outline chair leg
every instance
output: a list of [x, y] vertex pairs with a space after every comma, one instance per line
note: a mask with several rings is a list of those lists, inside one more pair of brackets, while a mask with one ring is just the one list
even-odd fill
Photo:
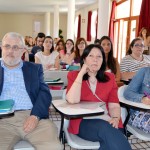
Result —
[[65, 143], [66, 145], [65, 135], [63, 131], [62, 139], [62, 143], [64, 146], [64, 150], [65, 150]]

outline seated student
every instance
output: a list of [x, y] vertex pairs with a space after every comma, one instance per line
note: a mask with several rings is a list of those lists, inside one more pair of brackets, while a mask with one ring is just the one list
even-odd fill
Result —
[[[124, 96], [127, 100], [139, 103], [142, 103], [150, 106], [150, 72], [150, 67], [144, 67], [146, 68], [141, 68], [136, 74], [133, 78], [129, 85], [128, 86], [124, 93]], [[130, 124], [148, 133], [149, 131], [150, 133], [150, 112], [137, 111], [132, 109], [130, 112], [131, 114], [129, 121], [129, 125]]]
[[49, 70], [53, 68], [54, 70], [54, 68], [59, 69], [60, 65], [59, 64], [59, 54], [58, 52], [54, 50], [53, 44], [53, 40], [51, 36], [46, 36], [44, 40], [43, 47], [42, 46], [42, 51], [36, 53], [35, 56], [35, 63], [37, 63], [42, 64], [44, 71], [47, 70]]
[[82, 55], [84, 50], [87, 45], [87, 43], [85, 39], [83, 38], [78, 38], [75, 45], [75, 53], [74, 64], [72, 65], [76, 65], [80, 66], [80, 61], [81, 55]]
[[106, 70], [107, 72], [111, 72], [115, 74], [115, 79], [118, 84], [120, 83], [120, 67], [118, 62], [116, 58], [114, 58], [113, 53], [113, 46], [111, 40], [108, 36], [103, 36], [100, 40], [99, 44], [100, 42], [100, 44], [103, 48], [105, 54], [106, 62]]
[[55, 50], [59, 53], [60, 60], [61, 59], [62, 59], [65, 54], [65, 49], [64, 51], [65, 47], [65, 44], [63, 39], [60, 39], [56, 44]]
[[65, 51], [64, 49], [65, 54], [63, 55], [61, 59], [61, 63], [64, 64], [72, 65], [72, 64], [74, 61], [75, 56], [74, 47], [74, 43], [72, 39], [67, 39], [65, 45]]
[[146, 27], [144, 27], [140, 30], [139, 35], [138, 37], [142, 39], [143, 39], [144, 43], [144, 46], [147, 46], [147, 36], [148, 36], [150, 32], [148, 28]]
[[32, 63], [33, 62], [35, 61], [34, 57], [36, 53], [42, 50], [43, 43], [45, 36], [45, 34], [41, 32], [39, 33], [38, 33], [37, 37], [34, 39], [36, 39], [35, 46], [32, 47], [31, 52], [29, 55], [29, 59]]
[[81, 57], [81, 71], [72, 71], [68, 73], [68, 82], [66, 98], [68, 102], [72, 104], [79, 103], [80, 101], [97, 102], [102, 101], [100, 102], [105, 102], [106, 107], [110, 115], [109, 120], [105, 121], [101, 119], [84, 119], [80, 118], [76, 119], [71, 119], [68, 129], [70, 133], [75, 134], [82, 138], [86, 140], [93, 141], [100, 141], [100, 146], [99, 150], [132, 150], [127, 140], [121, 131], [123, 130], [123, 126], [120, 117], [120, 108], [119, 101], [117, 95], [117, 87], [114, 75], [111, 73], [105, 72], [106, 66], [105, 55], [101, 46], [92, 44], [85, 48]]
[[31, 53], [34, 55], [39, 51], [43, 50], [42, 49], [43, 44], [45, 36], [45, 34], [40, 32], [40, 34], [39, 32], [36, 38], [36, 45], [32, 48]]
[[57, 137], [57, 131], [55, 125], [49, 119], [49, 107], [51, 103], [52, 98], [48, 87], [45, 83], [43, 79], [43, 70], [41, 65], [28, 62], [23, 62], [21, 59], [22, 53], [23, 55], [25, 45], [23, 37], [19, 33], [10, 32], [5, 35], [2, 40], [2, 60], [0, 63], [0, 100], [13, 99], [15, 103], [14, 107], [15, 111], [15, 115], [12, 117], [0, 119], [0, 149], [5, 150], [12, 150], [15, 144], [22, 139], [28, 141], [34, 146], [36, 150], [62, 150], [61, 145]]
[[133, 77], [139, 69], [144, 67], [150, 65], [150, 56], [148, 55], [143, 55], [144, 47], [144, 43], [142, 39], [140, 38], [136, 38], [134, 39], [133, 39], [131, 43], [127, 52], [127, 54], [121, 61], [120, 65], [121, 75], [121, 79], [124, 80], [129, 80], [133, 78]]

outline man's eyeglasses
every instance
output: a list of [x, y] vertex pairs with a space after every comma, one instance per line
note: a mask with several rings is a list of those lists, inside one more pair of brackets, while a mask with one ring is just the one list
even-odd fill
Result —
[[141, 44], [136, 44], [133, 46], [140, 48], [144, 48], [144, 45], [143, 44], [139, 45]]
[[2, 46], [7, 50], [13, 49], [11, 50], [15, 51], [19, 51], [19, 49], [25, 49], [18, 46], [19, 45], [14, 45], [12, 46], [8, 44]]

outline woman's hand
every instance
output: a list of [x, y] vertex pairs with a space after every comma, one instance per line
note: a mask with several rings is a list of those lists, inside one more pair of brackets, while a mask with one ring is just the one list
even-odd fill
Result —
[[112, 119], [108, 121], [111, 125], [112, 123], [112, 125], [114, 128], [118, 128], [119, 122], [119, 118], [110, 118]]
[[45, 64], [45, 69], [48, 70], [54, 67], [55, 66], [51, 64], [47, 64], [46, 66]]
[[144, 104], [149, 105], [150, 105], [150, 98], [146, 97], [143, 97], [141, 102]]
[[111, 125], [112, 123], [112, 125], [114, 128], [118, 128], [119, 123], [121, 115], [121, 109], [119, 103], [108, 103], [109, 113], [111, 117], [112, 118], [108, 121]]
[[83, 76], [85, 74], [89, 71], [89, 67], [85, 64], [84, 63], [80, 71], [80, 72]]

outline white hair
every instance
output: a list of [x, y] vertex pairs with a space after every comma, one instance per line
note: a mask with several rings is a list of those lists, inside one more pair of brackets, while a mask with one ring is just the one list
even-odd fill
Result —
[[5, 41], [5, 38], [10, 37], [17, 38], [21, 41], [20, 42], [19, 44], [24, 47], [25, 47], [25, 43], [24, 38], [21, 34], [14, 32], [9, 32], [5, 34], [2, 40], [2, 46], [4, 41]]

